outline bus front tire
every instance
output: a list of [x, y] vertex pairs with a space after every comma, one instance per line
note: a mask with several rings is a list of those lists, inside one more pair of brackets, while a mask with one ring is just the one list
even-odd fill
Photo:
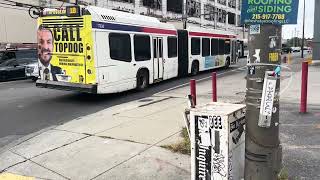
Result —
[[192, 63], [191, 70], [191, 75], [194, 76], [198, 74], [199, 72], [199, 63], [196, 61]]
[[148, 87], [149, 83], [148, 79], [149, 75], [148, 77], [148, 72], [144, 70], [140, 71], [137, 75], [137, 84], [136, 88], [138, 91], [142, 91]]

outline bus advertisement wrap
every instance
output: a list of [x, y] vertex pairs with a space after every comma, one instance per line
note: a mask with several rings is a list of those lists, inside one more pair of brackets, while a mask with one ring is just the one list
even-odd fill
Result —
[[91, 20], [91, 16], [73, 17], [69, 17], [62, 19], [59, 17], [50, 16], [52, 17], [40, 18], [38, 22], [39, 25], [37, 33], [38, 43], [39, 67], [41, 80], [61, 81], [63, 82], [87, 84], [95, 84], [95, 77], [94, 62], [92, 48]]
[[242, 2], [241, 21], [242, 24], [295, 24], [297, 23], [297, 19], [299, 0], [243, 0]]

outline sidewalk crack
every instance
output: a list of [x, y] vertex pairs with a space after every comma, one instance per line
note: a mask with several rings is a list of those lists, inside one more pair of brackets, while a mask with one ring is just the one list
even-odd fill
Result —
[[180, 131], [174, 133], [167, 137], [162, 139], [155, 143], [150, 145], [150, 146], [142, 150], [136, 154], [129, 158], [117, 164], [103, 172], [92, 178], [89, 180], [93, 180], [107, 172], [121, 165], [138, 156], [142, 153], [148, 150], [153, 147], [154, 147], [158, 144], [168, 139], [173, 136], [174, 136], [179, 133], [181, 133], [181, 129]]

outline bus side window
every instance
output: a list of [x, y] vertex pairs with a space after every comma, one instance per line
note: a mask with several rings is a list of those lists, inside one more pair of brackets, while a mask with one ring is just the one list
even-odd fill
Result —
[[137, 61], [141, 61], [150, 60], [151, 58], [151, 52], [150, 37], [147, 35], [134, 35], [134, 48], [135, 60]]
[[110, 55], [111, 59], [116, 60], [127, 62], [131, 62], [132, 58], [131, 53], [131, 41], [130, 36], [129, 34], [115, 33], [111, 33], [110, 32], [109, 37]]
[[191, 54], [194, 55], [200, 55], [200, 38], [191, 38]]
[[219, 42], [218, 39], [211, 39], [211, 56], [215, 56], [218, 55], [219, 46]]
[[177, 38], [175, 37], [168, 37], [168, 58], [172, 58], [177, 57]]
[[223, 39], [219, 39], [219, 49], [218, 54], [220, 55], [224, 55], [225, 51], [225, 40]]
[[162, 38], [157, 40], [160, 40], [158, 41], [159, 43], [159, 47], [158, 45], [159, 51], [159, 58], [162, 58], [163, 56], [163, 51]]
[[157, 39], [153, 39], [153, 56], [154, 58], [158, 58], [157, 55]]
[[202, 57], [210, 56], [210, 39], [208, 38], [203, 38], [202, 41]]
[[230, 49], [231, 41], [230, 40], [226, 40], [225, 43], [225, 53], [223, 54], [230, 54], [230, 51], [231, 47]]

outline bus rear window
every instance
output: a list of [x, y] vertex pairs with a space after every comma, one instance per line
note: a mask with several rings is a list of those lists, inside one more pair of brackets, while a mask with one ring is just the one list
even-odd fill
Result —
[[177, 38], [175, 37], [168, 37], [168, 58], [178, 57], [177, 56]]
[[191, 38], [191, 54], [194, 55], [200, 55], [200, 38]]
[[218, 39], [211, 39], [211, 55], [213, 56], [218, 55], [219, 46], [219, 42]]
[[230, 54], [230, 40], [226, 40], [225, 43], [225, 54]]
[[225, 40], [221, 39], [219, 39], [219, 49], [218, 54], [220, 55], [224, 55], [225, 51]]
[[131, 54], [131, 43], [130, 36], [129, 34], [111, 33], [109, 35], [109, 39], [110, 55], [111, 59], [116, 60], [127, 62], [131, 62], [132, 59]]
[[202, 55], [203, 57], [210, 56], [210, 39], [208, 38], [203, 38], [202, 41]]

